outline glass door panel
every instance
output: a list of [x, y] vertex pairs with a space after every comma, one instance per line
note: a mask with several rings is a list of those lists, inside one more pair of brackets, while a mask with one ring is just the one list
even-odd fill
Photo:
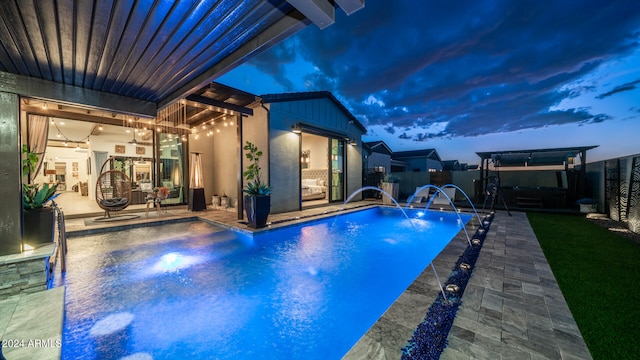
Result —
[[337, 139], [330, 139], [331, 147], [330, 145], [331, 157], [331, 170], [330, 168], [331, 175], [330, 179], [331, 185], [331, 201], [340, 201], [344, 200], [344, 195], [343, 191], [344, 187], [344, 142]]

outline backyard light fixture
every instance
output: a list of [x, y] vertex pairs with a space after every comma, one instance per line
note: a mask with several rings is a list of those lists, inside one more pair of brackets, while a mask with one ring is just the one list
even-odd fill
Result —
[[300, 134], [302, 131], [301, 127], [299, 123], [297, 123], [291, 127], [293, 133]]
[[448, 284], [447, 286], [446, 284], [445, 291], [452, 293], [456, 293], [459, 292], [460, 289], [459, 286], [458, 286], [454, 284]]

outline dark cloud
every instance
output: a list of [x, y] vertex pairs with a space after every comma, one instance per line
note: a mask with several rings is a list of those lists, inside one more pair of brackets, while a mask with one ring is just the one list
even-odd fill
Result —
[[612, 90], [608, 92], [599, 95], [595, 98], [601, 99], [619, 93], [636, 89], [638, 87], [635, 85], [640, 84], [640, 79], [632, 82], [631, 82], [617, 86]]
[[[562, 101], [595, 91], [593, 84], [583, 84], [567, 90], [562, 87], [591, 72], [606, 61], [632, 53], [640, 47], [640, 7], [635, 1], [530, 1], [427, 1], [400, 0], [396, 1], [368, 1], [364, 9], [347, 18], [338, 10], [336, 23], [322, 31], [309, 27], [287, 41], [253, 60], [252, 64], [271, 74], [287, 88], [291, 86], [284, 71], [285, 66], [292, 63], [296, 52], [319, 70], [305, 79], [306, 90], [331, 90], [366, 125], [381, 125], [391, 134], [402, 131], [398, 138], [423, 141], [433, 138], [472, 136], [573, 123], [585, 125], [609, 120], [610, 116], [592, 113], [590, 108], [550, 111]], [[635, 89], [639, 80], [616, 87], [598, 98]], [[377, 102], [367, 101], [372, 96]]]
[[296, 39], [285, 41], [268, 51], [263, 53], [251, 60], [251, 64], [265, 73], [272, 76], [275, 82], [280, 85], [288, 91], [293, 91], [296, 87], [287, 76], [286, 70], [286, 66], [293, 64], [296, 58]]

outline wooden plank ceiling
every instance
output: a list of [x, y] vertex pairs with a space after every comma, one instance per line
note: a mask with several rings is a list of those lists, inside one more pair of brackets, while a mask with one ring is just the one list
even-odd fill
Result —
[[48, 81], [156, 103], [161, 108], [191, 95], [190, 104], [206, 98], [242, 107], [253, 101], [250, 97], [210, 85], [211, 81], [292, 34], [315, 21], [321, 28], [333, 22], [335, 7], [339, 6], [349, 14], [363, 7], [365, 0], [340, 0], [336, 2], [327, 0], [292, 1], [276, 0], [259, 1], [255, 0], [198, 0], [166, 1], [140, 0], [43, 0], [39, 1], [1, 0], [0, 5], [0, 71]]

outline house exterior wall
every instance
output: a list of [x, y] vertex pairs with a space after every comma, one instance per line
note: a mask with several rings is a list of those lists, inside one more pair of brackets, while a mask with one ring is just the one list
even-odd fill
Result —
[[[362, 181], [363, 177], [362, 160], [362, 151], [361, 132], [356, 138], [357, 145], [346, 145], [347, 167], [347, 175], [346, 179], [347, 183], [345, 189], [345, 200], [352, 194], [363, 186]], [[363, 198], [363, 194], [361, 193], [353, 198], [356, 200], [360, 200]]]
[[[233, 126], [228, 125], [224, 127], [224, 123], [217, 125], [212, 136], [213, 140], [211, 144], [215, 166], [211, 173], [204, 172], [213, 178], [212, 188], [209, 195], [225, 195], [231, 198], [229, 203], [233, 205], [238, 198], [238, 193], [237, 189], [238, 185], [239, 161], [241, 147], [238, 141], [238, 136], [237, 121], [234, 116], [233, 122]], [[207, 203], [211, 202], [211, 196], [207, 197]], [[232, 121], [230, 116], [228, 121]]]
[[437, 160], [429, 159], [426, 160], [427, 172], [429, 168], [430, 169], [434, 169], [438, 171], [443, 170], [443, 166], [441, 162]]
[[345, 198], [362, 186], [362, 144], [361, 140], [362, 130], [355, 125], [349, 123], [350, 118], [328, 98], [276, 102], [269, 104], [269, 152], [270, 184], [272, 188], [271, 212], [276, 213], [299, 210], [301, 205], [300, 200], [300, 135], [293, 133], [290, 128], [297, 123], [303, 124], [333, 132], [343, 134], [349, 138], [356, 139], [357, 145], [353, 146], [345, 145], [347, 165], [345, 171]]
[[[242, 116], [242, 144], [240, 144], [242, 151], [241, 159], [242, 163], [242, 172], [244, 172], [249, 164], [245, 156], [246, 151], [243, 149], [247, 141], [256, 145], [263, 154], [260, 159], [260, 163], [262, 179], [271, 185], [269, 162], [271, 150], [269, 142], [269, 124], [268, 113], [269, 105], [265, 103], [265, 107], [260, 106], [253, 108], [253, 116]], [[248, 182], [243, 177], [242, 182], [244, 188]], [[273, 195], [271, 204], [273, 204]], [[243, 201], [241, 198], [239, 201]]]
[[371, 169], [377, 166], [385, 166], [385, 173], [389, 174], [391, 171], [391, 157], [390, 155], [373, 152], [368, 156], [367, 163], [368, 161], [367, 168]]
[[[206, 203], [210, 203], [214, 190], [215, 182], [214, 175], [218, 170], [218, 164], [215, 160], [213, 146], [216, 141], [216, 138], [212, 136], [206, 136], [206, 134], [200, 133], [189, 135], [188, 146], [188, 161], [191, 162], [191, 153], [201, 153], [202, 170], [203, 172], [204, 190]], [[189, 170], [186, 174], [185, 185], [185, 190], [190, 188], [190, 170], [192, 164], [189, 164], [188, 168]], [[189, 195], [187, 191], [185, 198]]]

